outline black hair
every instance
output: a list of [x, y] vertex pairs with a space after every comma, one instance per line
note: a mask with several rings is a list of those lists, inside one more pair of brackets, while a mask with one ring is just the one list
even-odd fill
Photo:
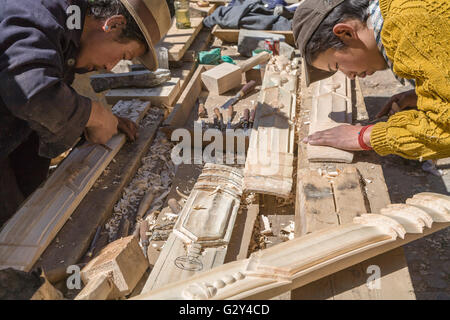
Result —
[[319, 54], [331, 48], [339, 50], [345, 47], [345, 44], [334, 34], [333, 29], [336, 24], [341, 23], [349, 19], [357, 19], [366, 24], [368, 17], [368, 12], [369, 0], [346, 0], [335, 7], [321, 23], [308, 42], [305, 49], [305, 57], [308, 64], [312, 64]]
[[[120, 15], [124, 16], [127, 22], [126, 26], [122, 31], [119, 39], [136, 40], [142, 43], [147, 47], [147, 43], [144, 36], [139, 27], [134, 19], [125, 7], [120, 0], [88, 0], [88, 14], [98, 19], [107, 19], [115, 15]], [[175, 12], [173, 0], [166, 0], [172, 18]]]

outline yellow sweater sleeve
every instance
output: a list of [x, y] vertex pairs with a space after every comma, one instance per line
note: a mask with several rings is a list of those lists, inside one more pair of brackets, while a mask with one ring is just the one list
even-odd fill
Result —
[[399, 0], [385, 1], [381, 0], [380, 5], [384, 19], [384, 23], [381, 36], [388, 57], [393, 63], [395, 73], [404, 78], [411, 78], [416, 80], [416, 92], [418, 96], [418, 110], [411, 110], [400, 112], [390, 117], [388, 121], [376, 124], [373, 128], [371, 135], [371, 145], [379, 155], [395, 154], [410, 159], [434, 159], [450, 157], [450, 1], [445, 0], [411, 1]]

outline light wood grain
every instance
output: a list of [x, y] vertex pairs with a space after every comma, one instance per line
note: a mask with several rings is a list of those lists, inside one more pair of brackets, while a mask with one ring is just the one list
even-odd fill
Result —
[[270, 194], [282, 197], [288, 197], [292, 188], [294, 149], [294, 133], [295, 129], [292, 125], [295, 118], [297, 82], [297, 77], [293, 75], [288, 75], [288, 80], [284, 82], [280, 81], [280, 71], [274, 71], [274, 63], [269, 63], [266, 68], [264, 80], [256, 110], [255, 120], [251, 135], [244, 172], [244, 191], [249, 192], [253, 191], [260, 193]]
[[[89, 144], [76, 148], [43, 185], [33, 193], [10, 220], [5, 224], [0, 233], [0, 269], [11, 267], [28, 272], [32, 266], [56, 235], [109, 163], [127, 140], [124, 134], [118, 134], [107, 143], [108, 149], [102, 146]], [[113, 109], [116, 114], [139, 122], [151, 106], [149, 102], [136, 101], [118, 102]]]
[[[177, 282], [154, 291], [143, 294], [134, 298], [138, 300], [155, 299], [195, 299], [199, 300], [214, 299], [267, 299], [288, 291], [302, 286], [388, 251], [447, 227], [450, 225], [450, 220], [444, 223], [438, 223], [434, 221], [431, 228], [425, 227], [421, 228], [423, 221], [417, 224], [415, 233], [407, 233], [411, 230], [403, 226], [401, 217], [402, 213], [392, 209], [395, 218], [377, 214], [366, 214], [356, 218], [352, 222], [313, 233], [272, 247], [255, 253], [248, 259], [227, 264], [194, 276], [187, 280]], [[450, 201], [442, 198], [436, 198], [431, 201], [424, 201], [423, 213], [415, 216], [418, 220], [424, 214], [431, 218], [430, 212], [437, 210], [444, 215], [448, 210], [444, 208]]]
[[227, 166], [207, 163], [197, 181], [178, 218], [173, 231], [165, 245], [146, 283], [142, 292], [146, 292], [163, 286], [167, 284], [181, 279], [185, 279], [200, 272], [203, 272], [223, 263], [227, 250], [227, 245], [230, 239], [239, 206], [242, 193], [242, 174], [240, 169]]
[[170, 80], [157, 87], [151, 88], [126, 88], [114, 89], [110, 90], [106, 93], [105, 97], [108, 103], [112, 104], [116, 103], [121, 100], [125, 100], [138, 99], [145, 101], [150, 101], [152, 105], [159, 106], [172, 107], [172, 105], [175, 101], [180, 89], [180, 78], [176, 78], [172, 77]]
[[[310, 117], [310, 128], [309, 133], [310, 135], [316, 132], [329, 129], [344, 124], [352, 124], [352, 106], [350, 82], [343, 73], [339, 72], [331, 77], [320, 81], [314, 84], [314, 92], [312, 100], [312, 105]], [[319, 161], [340, 162], [351, 163], [353, 159], [353, 153], [326, 146], [319, 146], [307, 145], [308, 161]]]
[[[212, 34], [225, 42], [232, 43], [238, 43], [239, 33], [240, 29], [222, 29], [217, 25], [212, 29]], [[286, 43], [287, 43], [292, 46], [295, 46], [295, 43], [292, 31], [284, 31], [264, 30], [257, 30], [260, 31], [276, 34], [284, 35]]]
[[191, 18], [191, 28], [187, 29], [177, 29], [176, 24], [176, 19], [174, 19], [171, 27], [164, 38], [160, 41], [159, 45], [168, 49], [169, 61], [180, 61], [202, 28], [203, 26], [203, 18], [199, 17], [200, 18]]

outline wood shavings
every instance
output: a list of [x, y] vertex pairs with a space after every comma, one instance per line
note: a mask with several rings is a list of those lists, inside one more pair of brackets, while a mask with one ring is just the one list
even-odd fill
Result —
[[[157, 211], [162, 205], [162, 202], [169, 192], [172, 181], [175, 175], [175, 166], [170, 160], [170, 155], [173, 147], [173, 143], [169, 143], [162, 132], [158, 132], [147, 154], [141, 160], [141, 165], [138, 169], [135, 175], [127, 187], [124, 188], [121, 199], [114, 205], [112, 217], [106, 222], [105, 227], [108, 232], [111, 241], [117, 233], [121, 219], [130, 219], [133, 224], [137, 213], [139, 205], [148, 190], [153, 190], [155, 195], [160, 194], [152, 203], [153, 206], [146, 213]], [[147, 125], [153, 124], [160, 116], [153, 117], [150, 112], [150, 120], [147, 120]]]
[[188, 196], [184, 194], [179, 190], [178, 186], [177, 185], [176, 190], [177, 194], [181, 197], [187, 200], [188, 198]]
[[271, 229], [270, 222], [268, 217], [264, 215], [260, 215], [259, 217], [260, 219], [260, 223], [262, 227], [263, 230], [260, 231], [260, 234], [263, 235], [269, 235], [273, 234], [272, 230]]

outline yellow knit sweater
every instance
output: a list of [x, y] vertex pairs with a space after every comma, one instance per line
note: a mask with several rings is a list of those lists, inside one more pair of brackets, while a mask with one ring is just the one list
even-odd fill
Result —
[[391, 116], [387, 122], [377, 123], [373, 128], [371, 135], [371, 145], [379, 155], [395, 154], [410, 159], [436, 159], [450, 157], [450, 0], [380, 0], [380, 6], [384, 22], [381, 34], [382, 41], [388, 57], [393, 63], [393, 71], [402, 78], [416, 79], [416, 91], [418, 98], [418, 110], [403, 111]]

